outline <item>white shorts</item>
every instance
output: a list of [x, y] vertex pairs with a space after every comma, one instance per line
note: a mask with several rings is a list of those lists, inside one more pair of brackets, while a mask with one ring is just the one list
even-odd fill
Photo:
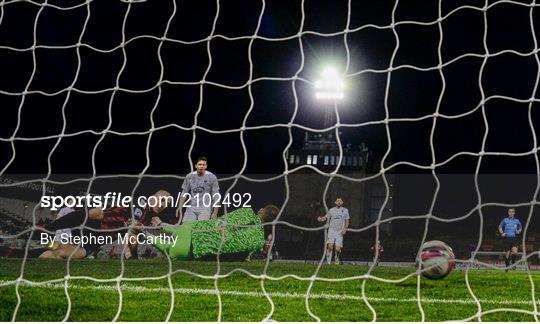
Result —
[[328, 231], [327, 244], [333, 244], [337, 246], [343, 247], [343, 236], [341, 233], [341, 231], [337, 230], [329, 229]]
[[209, 220], [211, 215], [211, 208], [205, 207], [188, 207], [183, 215], [182, 222], [194, 220]]
[[71, 236], [71, 229], [58, 229], [60, 230], [56, 230], [55, 234], [54, 239], [53, 241], [57, 242], [61, 242], [62, 240], [62, 234], [64, 234], [64, 233], [68, 235], [63, 237]]

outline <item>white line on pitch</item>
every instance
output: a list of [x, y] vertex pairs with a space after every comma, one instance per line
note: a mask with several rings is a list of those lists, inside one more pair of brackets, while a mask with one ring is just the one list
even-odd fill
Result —
[[[181, 294], [215, 295], [219, 294], [224, 295], [258, 297], [265, 297], [265, 294], [261, 292], [245, 291], [225, 290], [203, 289], [181, 288], [175, 288], [173, 292]], [[125, 285], [121, 285], [122, 291], [129, 291], [147, 293], [153, 293], [157, 292], [170, 293], [170, 288], [158, 287], [150, 288], [142, 286]], [[308, 296], [312, 299], [345, 300], [364, 300], [361, 296], [338, 294], [311, 294]], [[436, 303], [459, 304], [475, 304], [475, 301], [471, 299], [444, 299], [422, 298], [422, 303]], [[486, 304], [505, 305], [522, 304], [531, 305], [533, 300], [504, 300], [480, 299], [480, 302]], [[76, 285], [68, 284], [69, 289], [96, 290], [117, 291], [117, 287], [108, 285]], [[369, 302], [417, 302], [416, 298], [375, 297], [374, 297], [366, 297]], [[299, 293], [277, 292], [268, 292], [269, 297], [286, 298], [300, 298], [304, 299], [307, 295]], [[26, 286], [59, 289], [64, 289], [64, 285], [60, 284], [20, 283]], [[8, 282], [0, 281], [0, 284]]]

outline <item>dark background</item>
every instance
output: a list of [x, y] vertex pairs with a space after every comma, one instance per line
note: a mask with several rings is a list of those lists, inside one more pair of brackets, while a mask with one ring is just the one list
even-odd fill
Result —
[[[210, 130], [236, 130], [225, 134], [214, 134], [198, 129], [191, 157], [202, 155], [209, 157], [211, 170], [217, 173], [239, 173], [246, 160], [245, 173], [281, 173], [285, 168], [281, 156], [289, 140], [287, 126], [239, 132], [243, 119], [248, 127], [292, 122], [314, 128], [323, 128], [323, 105], [314, 100], [312, 84], [299, 80], [295, 84], [299, 101], [296, 108], [291, 81], [262, 80], [251, 83], [252, 103], [249, 96], [249, 87], [230, 89], [207, 84], [202, 87], [202, 102], [200, 80], [238, 87], [250, 80], [249, 47], [262, 7], [259, 1], [221, 1], [218, 15], [215, 1], [192, 1], [177, 3], [174, 16], [172, 1], [148, 1], [129, 5], [121, 1], [95, 0], [88, 7], [81, 1], [48, 1], [52, 5], [74, 9], [62, 10], [49, 6], [42, 7], [29, 2], [7, 2], [2, 6], [0, 30], [0, 80], [2, 117], [0, 123], [0, 165], [5, 173], [141, 173], [164, 174], [183, 174], [190, 169], [188, 153], [195, 132], [176, 127], [192, 127], [198, 107], [197, 125]], [[266, 1], [258, 36], [273, 39], [287, 37], [291, 39], [275, 41], [256, 39], [251, 43], [252, 79], [268, 77], [292, 78], [298, 70], [300, 78], [313, 81], [325, 65], [332, 64], [348, 75], [346, 99], [339, 106], [341, 123], [351, 124], [383, 120], [388, 72], [370, 72], [388, 69], [396, 42], [391, 25], [394, 1], [351, 2], [349, 30], [364, 26], [361, 30], [347, 32], [347, 1], [305, 1], [302, 43], [304, 54], [303, 66], [298, 35], [301, 23], [300, 1]], [[433, 145], [436, 161], [441, 162], [459, 152], [480, 152], [486, 128], [483, 111], [489, 127], [484, 151], [522, 153], [531, 151], [538, 120], [536, 106], [504, 99], [491, 99], [482, 108], [479, 75], [483, 61], [484, 12], [462, 6], [483, 7], [485, 1], [442, 1], [442, 62], [446, 63], [464, 54], [477, 54], [456, 60], [442, 68], [446, 85], [439, 108], [440, 114], [455, 115], [470, 111], [467, 116], [450, 119], [437, 117]], [[421, 68], [438, 66], [438, 1], [400, 1], [395, 9], [399, 46], [392, 66], [411, 65]], [[388, 118], [422, 117], [435, 112], [442, 87], [439, 70], [423, 71], [403, 68], [392, 72], [388, 92]], [[529, 54], [535, 47], [534, 37], [538, 32], [538, 9], [514, 4], [496, 3], [487, 10], [487, 45], [490, 53], [511, 50]], [[504, 53], [486, 60], [480, 82], [486, 98], [497, 95], [524, 100], [537, 96], [535, 86], [538, 68], [534, 55], [521, 56], [511, 53]], [[421, 121], [389, 123], [391, 150], [386, 163], [406, 161], [423, 165], [431, 164], [430, 132], [434, 122], [432, 117]], [[342, 127], [342, 141], [349, 143], [366, 142], [380, 159], [389, 147], [384, 124], [361, 127]], [[483, 158], [479, 171], [483, 173], [537, 173], [533, 154], [519, 157], [488, 156]], [[478, 157], [459, 156], [438, 169], [438, 173], [475, 173]], [[168, 38], [191, 43], [163, 42], [158, 56], [159, 38], [163, 36], [169, 19]], [[214, 37], [209, 43], [212, 63], [205, 77], [209, 64], [206, 39], [216, 19]], [[304, 132], [294, 127], [293, 147], [301, 146]], [[389, 171], [405, 173], [424, 172], [406, 167]], [[78, 74], [77, 44], [81, 33], [80, 70]], [[47, 139], [8, 141], [12, 137], [29, 139], [43, 136]], [[31, 46], [36, 42], [34, 74]], [[113, 91], [118, 78], [119, 88], [140, 92]], [[161, 72], [166, 83], [156, 87]], [[346, 67], [347, 55], [345, 39], [349, 49], [350, 65]], [[413, 21], [431, 23], [427, 26], [408, 23]], [[58, 138], [64, 128], [64, 134], [78, 135]], [[78, 90], [58, 92], [71, 86]], [[153, 123], [158, 129], [149, 135]], [[248, 151], [243, 153], [241, 137]], [[46, 96], [35, 91], [58, 94]], [[21, 96], [26, 87], [31, 94]], [[121, 48], [122, 39], [130, 42]], [[534, 22], [531, 31], [530, 11]]]

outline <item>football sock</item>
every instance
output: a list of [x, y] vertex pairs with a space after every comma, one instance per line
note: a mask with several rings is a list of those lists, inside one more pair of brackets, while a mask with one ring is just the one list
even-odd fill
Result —
[[327, 250], [326, 259], [327, 263], [330, 263], [331, 261], [332, 255], [332, 251]]
[[511, 263], [515, 265], [517, 257], [517, 255], [513, 255], [511, 258]]
[[36, 249], [32, 249], [28, 251], [28, 257], [31, 258], [37, 258], [46, 251], [48, 251], [48, 249], [43, 248], [40, 248]]
[[130, 249], [130, 247], [127, 243], [125, 244], [124, 245], [124, 258], [126, 259], [130, 259], [132, 257], [132, 253]]
[[85, 219], [86, 219], [86, 215], [84, 211], [76, 211], [78, 212], [73, 212], [61, 218], [54, 221], [50, 224], [45, 226], [45, 230], [46, 229], [50, 231], [55, 231], [61, 229], [72, 228], [77, 227], [84, 223]]

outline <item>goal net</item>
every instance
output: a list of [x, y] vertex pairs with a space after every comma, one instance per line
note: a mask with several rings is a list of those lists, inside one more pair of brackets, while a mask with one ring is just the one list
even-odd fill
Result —
[[[0, 259], [0, 320], [159, 320], [194, 321], [318, 320], [331, 321], [378, 320], [538, 320], [537, 284], [538, 230], [535, 221], [540, 169], [537, 138], [537, 102], [540, 65], [538, 41], [538, 6], [535, 1], [432, 1], [413, 4], [397, 0], [385, 2], [321, 1], [252, 1], [240, 3], [220, 1], [92, 0], [1, 0], [0, 5], [0, 147], [0, 244], [4, 258]], [[217, 218], [243, 207], [250, 208], [264, 221], [265, 251], [230, 258], [225, 234], [214, 254], [199, 259], [191, 244], [188, 257], [180, 261], [148, 244], [143, 244], [132, 252], [116, 241], [79, 260], [77, 249], [57, 260], [35, 259], [34, 250], [47, 249], [39, 240], [59, 215], [42, 201], [44, 196], [102, 196], [114, 192], [134, 198], [166, 190], [176, 199], [201, 156], [208, 158], [208, 170], [216, 175], [221, 201]], [[455, 249], [456, 269], [440, 282], [423, 278], [417, 257], [424, 242], [441, 239]], [[522, 225], [515, 242], [519, 247], [516, 272], [503, 262], [507, 242], [496, 236], [500, 222], [513, 207]], [[332, 221], [323, 220], [340, 197], [349, 213], [341, 251], [330, 254], [326, 244], [332, 234]], [[121, 226], [103, 225], [97, 232], [111, 233], [141, 229], [158, 235], [163, 224], [137, 224], [137, 205], [130, 205], [128, 220]], [[270, 203], [279, 207], [276, 219], [266, 221], [257, 211]], [[173, 206], [160, 216], [163, 223], [180, 221]], [[70, 229], [92, 229], [89, 208], [84, 208], [84, 222]]]

